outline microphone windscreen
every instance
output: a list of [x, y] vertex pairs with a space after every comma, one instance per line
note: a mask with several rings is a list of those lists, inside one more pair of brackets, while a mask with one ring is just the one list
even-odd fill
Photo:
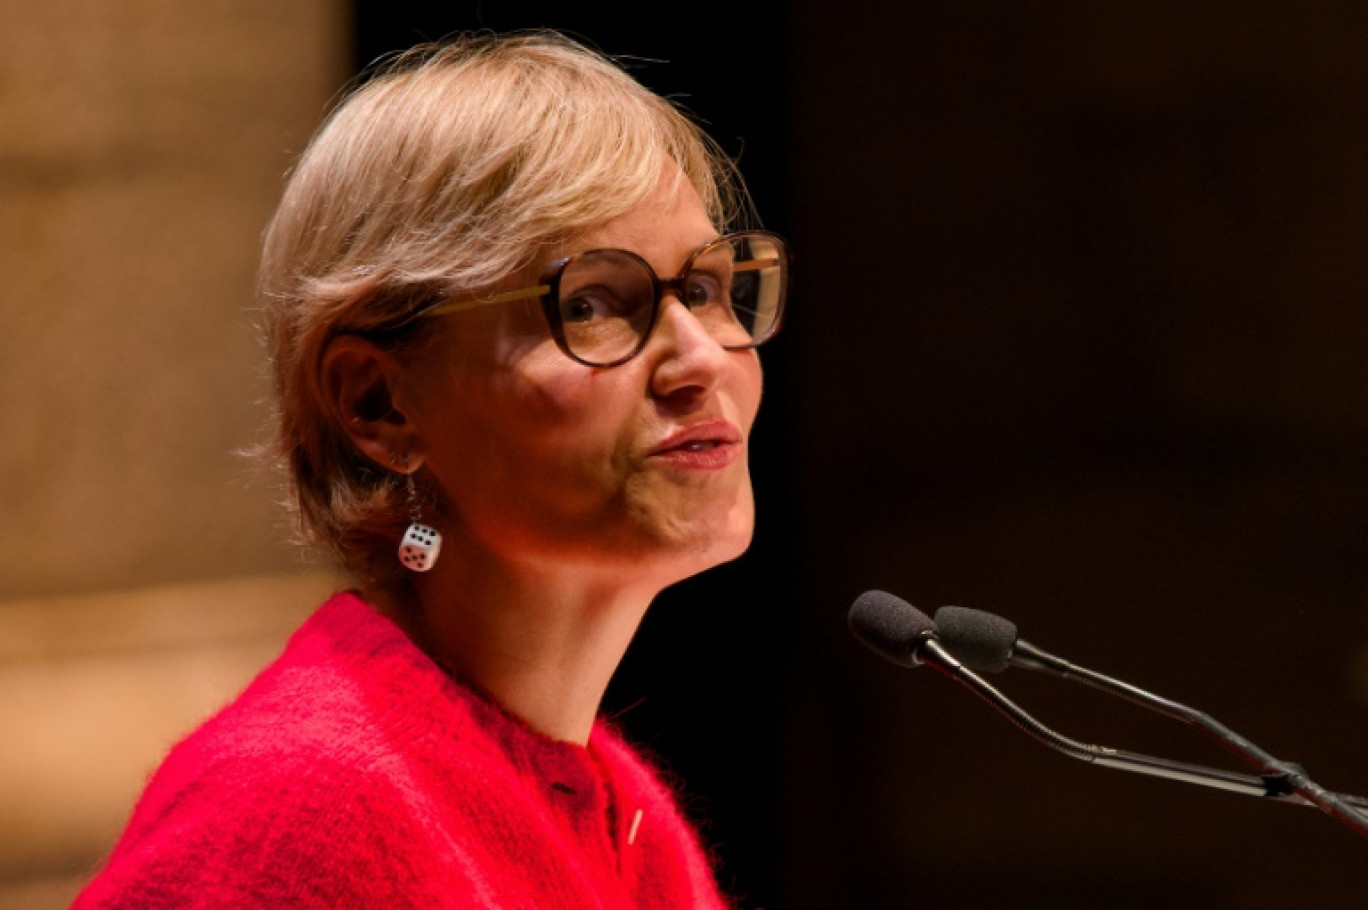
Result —
[[930, 618], [902, 599], [883, 591], [871, 590], [860, 595], [851, 607], [848, 618], [850, 629], [857, 639], [885, 658], [903, 667], [914, 667], [918, 665], [916, 651], [924, 636], [935, 631], [935, 625]]
[[935, 622], [939, 641], [964, 665], [977, 672], [997, 673], [1007, 669], [1012, 651], [1017, 639], [1017, 630], [1014, 624], [1003, 618], [987, 612], [956, 606], [944, 606], [936, 611]]

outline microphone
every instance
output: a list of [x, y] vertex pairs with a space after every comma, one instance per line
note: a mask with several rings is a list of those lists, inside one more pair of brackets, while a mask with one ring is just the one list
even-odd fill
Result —
[[[1128, 690], [1132, 687], [1069, 663], [1018, 637], [1017, 627], [1007, 619], [989, 612], [957, 606], [943, 606], [936, 611], [934, 621], [940, 637], [957, 657], [977, 672], [999, 673], [1012, 666], [1051, 672], [1125, 696], [1132, 693], [1115, 690]], [[1134, 690], [1135, 701], [1154, 707], [1150, 702], [1157, 698], [1140, 690]]]
[[[1368, 818], [1349, 804], [1368, 807], [1368, 800], [1330, 793], [1308, 779], [1301, 767], [1278, 760], [1200, 712], [1120, 682], [1069, 664], [1018, 639], [1013, 623], [991, 614], [954, 607], [942, 607], [934, 621], [899, 597], [874, 589], [857, 597], [847, 618], [854, 636], [883, 657], [904, 668], [928, 665], [971, 690], [1025, 733], [1041, 743], [1072, 758], [1119, 769], [1316, 807], [1368, 837]], [[1243, 756], [1259, 763], [1264, 774], [1257, 777], [1079, 742], [1047, 728], [976, 674], [974, 667], [995, 673], [1012, 665], [1048, 670], [1106, 690], [1201, 727]], [[966, 655], [963, 664], [953, 652], [952, 647]]]
[[918, 653], [935, 634], [936, 626], [933, 621], [906, 601], [886, 592], [872, 589], [859, 596], [853, 604], [848, 615], [849, 627], [856, 638], [877, 653], [899, 666], [910, 668], [922, 665]]
[[964, 685], [1005, 716], [1021, 730], [1049, 747], [1077, 759], [1092, 761], [1115, 754], [1113, 750], [1074, 741], [1057, 733], [1035, 719], [954, 657], [939, 641], [935, 623], [923, 613], [901, 598], [884, 591], [870, 590], [859, 596], [852, 605], [848, 617], [850, 629], [856, 638], [884, 658], [902, 667], [913, 668], [926, 665]]
[[1017, 626], [1000, 616], [983, 611], [954, 606], [943, 606], [937, 610], [934, 622], [940, 637], [958, 658], [977, 672], [999, 673], [1005, 670], [1017, 656], [1015, 647], [1018, 643]]

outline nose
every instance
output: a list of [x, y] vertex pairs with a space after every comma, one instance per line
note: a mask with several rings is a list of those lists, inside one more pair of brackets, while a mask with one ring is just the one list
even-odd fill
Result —
[[727, 368], [732, 353], [727, 351], [680, 300], [671, 293], [662, 300], [662, 306], [651, 342], [657, 349], [653, 359], [652, 390], [657, 397], [676, 397], [682, 395], [704, 396], [716, 387]]

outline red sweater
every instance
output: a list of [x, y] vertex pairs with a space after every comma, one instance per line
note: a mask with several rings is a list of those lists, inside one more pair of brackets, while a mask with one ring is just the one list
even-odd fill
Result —
[[548, 908], [724, 908], [708, 862], [668, 791], [638, 755], [600, 721], [586, 747], [547, 739], [445, 676], [399, 629], [352, 593], [333, 596], [293, 637], [284, 651], [237, 699], [173, 750], [148, 787], [105, 867], [78, 898], [72, 909], [147, 908]]

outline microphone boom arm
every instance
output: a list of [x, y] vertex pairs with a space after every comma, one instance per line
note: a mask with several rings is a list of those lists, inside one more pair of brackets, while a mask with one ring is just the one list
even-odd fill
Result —
[[917, 656], [936, 671], [964, 685], [1033, 739], [1070, 757], [1095, 764], [1300, 805], [1313, 805], [1360, 833], [1368, 837], [1368, 818], [1353, 807], [1368, 808], [1368, 800], [1331, 793], [1306, 778], [1300, 767], [1276, 759], [1198, 711], [1073, 665], [1018, 640], [1012, 663], [1046, 670], [1073, 678], [1148, 707], [1156, 707], [1156, 702], [1166, 706], [1163, 713], [1196, 725], [1245, 757], [1257, 756], [1265, 772], [1258, 777], [1079, 742], [1062, 735], [1044, 725], [955, 658], [933, 635], [926, 635], [917, 649]]
[[1368, 819], [1358, 810], [1368, 808], [1368, 801], [1360, 797], [1331, 793], [1308, 779], [1300, 765], [1278, 759], [1249, 740], [1222, 724], [1206, 713], [1057, 657], [1023, 640], [1017, 639], [1009, 660], [1012, 665], [1046, 672], [1079, 682], [1193, 726], [1229, 750], [1258, 767], [1261, 771], [1262, 795], [1279, 800], [1312, 805], [1368, 836]]

